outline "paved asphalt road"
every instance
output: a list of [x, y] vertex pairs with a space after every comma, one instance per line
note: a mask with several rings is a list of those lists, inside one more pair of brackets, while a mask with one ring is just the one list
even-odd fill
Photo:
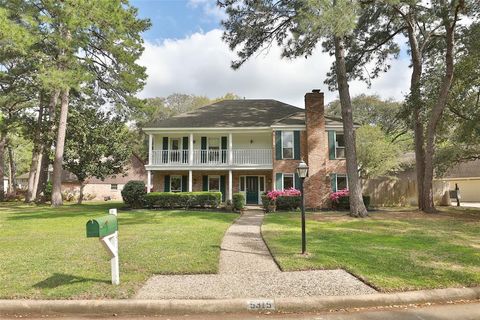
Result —
[[[139, 320], [221, 320], [225, 319], [238, 320], [278, 320], [282, 319], [287, 320], [476, 320], [480, 319], [480, 302], [475, 303], [447, 305], [437, 305], [425, 307], [403, 309], [397, 308], [373, 311], [371, 310], [355, 312], [322, 313], [314, 314], [267, 314], [263, 315], [250, 313], [251, 314], [235, 314], [195, 315], [171, 316], [143, 317], [108, 317], [112, 319], [124, 320], [128, 319]], [[4, 318], [0, 317], [3, 320], [19, 320], [17, 319], [35, 320], [56, 319], [61, 320], [80, 319], [84, 320], [89, 318], [75, 317], [66, 317], [56, 318], [52, 316], [44, 316], [35, 318], [31, 318], [27, 316]], [[95, 317], [90, 319], [100, 320], [105, 318]]]

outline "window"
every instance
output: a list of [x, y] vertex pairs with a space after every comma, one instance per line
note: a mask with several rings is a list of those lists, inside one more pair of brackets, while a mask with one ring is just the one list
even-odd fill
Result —
[[219, 192], [220, 190], [220, 176], [209, 176], [208, 179], [208, 191], [215, 192]]
[[347, 176], [345, 175], [337, 175], [336, 177], [336, 181], [337, 191], [345, 189], [348, 189], [348, 183]]
[[170, 181], [170, 191], [173, 192], [181, 192], [182, 190], [182, 177], [180, 176], [171, 176]]
[[246, 177], [242, 176], [240, 178], [240, 191], [243, 192], [245, 191], [245, 178]]
[[265, 180], [263, 176], [260, 176], [259, 179], [259, 185], [260, 183], [259, 190], [260, 192], [264, 192], [265, 190], [264, 184], [264, 180]]
[[293, 131], [282, 131], [282, 153], [283, 159], [293, 159], [294, 153], [294, 136]]
[[118, 190], [118, 184], [111, 184], [111, 190]]
[[286, 189], [294, 188], [294, 174], [283, 174], [283, 190], [288, 190]]
[[342, 133], [336, 133], [335, 136], [336, 137], [335, 142], [335, 146], [336, 158], [345, 158], [345, 145], [344, 134]]

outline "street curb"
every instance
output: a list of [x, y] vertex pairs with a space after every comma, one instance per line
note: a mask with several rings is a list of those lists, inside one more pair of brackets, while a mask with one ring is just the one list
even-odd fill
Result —
[[[430, 303], [443, 303], [464, 300], [475, 300], [480, 299], [480, 287], [472, 288], [455, 288], [415, 291], [386, 294], [378, 294], [351, 296], [305, 297], [266, 299], [255, 298], [202, 300], [0, 300], [0, 315], [114, 315], [150, 315], [173, 314], [216, 313], [228, 313], [249, 311], [248, 307], [250, 302], [254, 301], [259, 302], [264, 301], [273, 302], [276, 312], [317, 312], [353, 308]], [[271, 309], [264, 309], [260, 307], [254, 311], [275, 311]]]

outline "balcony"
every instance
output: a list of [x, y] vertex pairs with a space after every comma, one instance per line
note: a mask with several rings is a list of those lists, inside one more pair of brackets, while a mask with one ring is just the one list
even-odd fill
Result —
[[267, 167], [272, 166], [272, 149], [222, 149], [218, 150], [193, 150], [193, 153], [188, 150], [152, 150], [151, 154], [150, 165], [155, 166], [181, 167], [185, 166], [204, 167], [216, 167], [220, 166], [225, 167], [256, 167], [254, 166]]

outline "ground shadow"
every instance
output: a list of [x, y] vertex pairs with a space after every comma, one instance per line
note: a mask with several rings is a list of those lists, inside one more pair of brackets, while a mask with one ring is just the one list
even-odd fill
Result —
[[33, 285], [34, 288], [38, 288], [43, 289], [49, 288], [49, 289], [71, 284], [87, 282], [93, 282], [104, 283], [109, 284], [110, 282], [106, 280], [88, 278], [77, 276], [65, 274], [58, 273], [54, 273], [53, 275]]

